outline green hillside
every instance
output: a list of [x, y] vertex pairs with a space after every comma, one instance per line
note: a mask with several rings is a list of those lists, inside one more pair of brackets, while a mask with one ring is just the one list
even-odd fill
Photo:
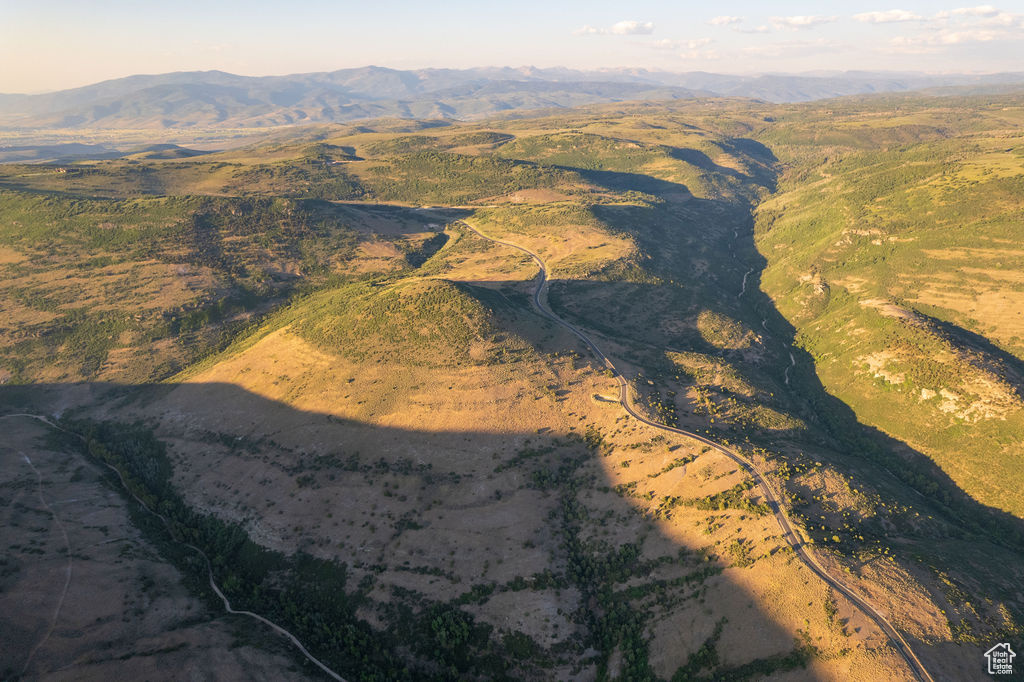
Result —
[[487, 290], [439, 279], [392, 283], [355, 283], [325, 290], [299, 300], [270, 322], [271, 326], [289, 324], [294, 332], [318, 348], [362, 362], [436, 366], [500, 362], [506, 354], [526, 351], [527, 347], [522, 340], [508, 335], [500, 327]]
[[973, 108], [970, 116], [954, 103], [901, 102], [893, 115], [880, 119], [877, 109], [856, 107], [834, 114], [830, 129], [841, 133], [817, 136], [818, 121], [782, 119], [779, 131], [765, 134], [793, 168], [783, 179], [781, 193], [758, 207], [758, 246], [768, 262], [761, 282], [796, 329], [797, 343], [811, 354], [815, 371], [828, 390], [852, 408], [860, 420], [876, 426], [934, 459], [966, 493], [992, 507], [1024, 515], [1019, 463], [1024, 427], [1021, 392], [1024, 351], [1021, 287], [1022, 191], [1024, 187], [1024, 149], [1016, 132], [1022, 120], [1018, 100]]

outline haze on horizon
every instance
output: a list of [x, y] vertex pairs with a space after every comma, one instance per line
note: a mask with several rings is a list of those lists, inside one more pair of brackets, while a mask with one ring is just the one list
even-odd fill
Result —
[[243, 75], [276, 75], [374, 65], [396, 68], [507, 66], [565, 67], [587, 69], [634, 67], [676, 72], [695, 71], [742, 73], [866, 70], [980, 73], [1024, 70], [1024, 0], [979, 5], [909, 1], [839, 3], [784, 0], [769, 5], [748, 0], [719, 3], [709, 8], [702, 3], [682, 2], [671, 6], [647, 0], [631, 3], [543, 3], [536, 0], [496, 4], [457, 0], [438, 6], [412, 2], [340, 3], [312, 0], [297, 5], [231, 0], [215, 4], [193, 0], [164, 4], [113, 0], [104, 3], [45, 0], [34, 3], [5, 2], [0, 13], [0, 60], [18, 67], [0, 70], [0, 93], [33, 93], [69, 88], [133, 74], [215, 69]]

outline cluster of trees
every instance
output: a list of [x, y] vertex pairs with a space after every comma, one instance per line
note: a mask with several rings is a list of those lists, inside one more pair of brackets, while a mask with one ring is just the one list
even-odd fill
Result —
[[376, 198], [387, 200], [430, 202], [454, 205], [531, 188], [549, 188], [572, 179], [566, 172], [529, 163], [484, 156], [471, 156], [435, 151], [421, 151], [390, 159], [382, 165], [373, 168], [373, 173], [363, 181]]
[[899, 456], [875, 438], [868, 436], [847, 407], [831, 397], [824, 397], [815, 403], [816, 413], [843, 450], [856, 453], [882, 466], [902, 481], [929, 499], [940, 503], [952, 519], [967, 533], [982, 532], [998, 544], [1019, 549], [1024, 547], [1024, 531], [1018, 521], [1003, 515], [980, 509], [976, 503], [956, 488], [951, 481], [939, 481], [935, 465], [921, 458], [907, 459]]
[[[651, 567], [640, 565], [641, 547], [633, 542], [611, 548], [606, 543], [584, 539], [580, 523], [588, 518], [588, 512], [578, 498], [578, 493], [585, 481], [573, 473], [588, 459], [583, 457], [565, 459], [568, 464], [555, 481], [559, 495], [558, 517], [562, 548], [567, 558], [566, 579], [580, 591], [582, 608], [575, 614], [577, 621], [585, 625], [588, 633], [588, 644], [600, 652], [598, 677], [606, 676], [608, 664], [613, 653], [621, 652], [621, 679], [641, 680], [656, 680], [649, 663], [648, 641], [644, 633], [647, 615], [633, 608], [628, 591], [615, 589], [615, 585], [629, 579], [639, 572], [649, 573]], [[601, 442], [592, 437], [588, 449], [595, 451], [601, 447]]]
[[499, 145], [514, 139], [513, 135], [491, 131], [481, 131], [441, 137], [426, 135], [411, 135], [397, 136], [372, 143], [366, 147], [367, 152], [376, 156], [395, 155], [406, 154], [428, 150], [438, 151], [463, 146], [492, 145]]
[[817, 654], [816, 648], [805, 640], [797, 640], [793, 650], [788, 653], [754, 660], [748, 663], [726, 669], [720, 668], [721, 660], [717, 647], [727, 619], [723, 618], [717, 622], [713, 632], [697, 650], [688, 657], [687, 663], [677, 669], [670, 682], [738, 682], [750, 680], [764, 679], [776, 672], [780, 672], [806, 667], [807, 663]]
[[234, 174], [230, 189], [242, 195], [271, 195], [289, 197], [300, 197], [330, 200], [361, 199], [368, 193], [367, 188], [346, 172], [341, 165], [327, 163], [315, 157], [299, 160], [290, 160], [283, 163], [254, 165], [237, 170]]
[[[347, 567], [300, 553], [289, 557], [254, 544], [242, 528], [191, 510], [171, 485], [172, 468], [166, 453], [166, 446], [141, 425], [68, 421], [64, 426], [86, 438], [88, 454], [118, 470], [127, 489], [161, 517], [174, 541], [196, 545], [208, 558], [217, 582], [236, 608], [251, 610], [277, 622], [295, 634], [311, 651], [338, 671], [355, 679], [373, 681], [412, 679], [406, 663], [392, 653], [386, 634], [378, 633], [355, 614], [363, 595], [347, 591]], [[180, 568], [193, 575], [193, 585], [203, 585], [207, 565], [194, 559], [178, 563]]]
[[[447, 604], [428, 601], [417, 594], [396, 588], [395, 600], [385, 607], [386, 630], [376, 630], [357, 615], [357, 609], [365, 604], [374, 580], [364, 580], [354, 589], [349, 586], [347, 565], [304, 554], [285, 555], [256, 545], [241, 527], [191, 510], [171, 484], [172, 467], [164, 445], [144, 425], [65, 420], [61, 426], [84, 437], [87, 454], [117, 469], [127, 490], [163, 520], [141, 526], [190, 579], [191, 587], [204, 593], [212, 605], [220, 606], [207, 587], [207, 563], [198, 556], [180, 551], [181, 542], [196, 546], [209, 559], [215, 579], [235, 608], [256, 612], [290, 630], [321, 660], [348, 679], [377, 682], [420, 679], [459, 680], [474, 677], [509, 680], [516, 662], [545, 666], [551, 664], [538, 645], [525, 634], [513, 631], [497, 638], [491, 626], [479, 623], [459, 606], [486, 598], [494, 587], [476, 586], [470, 597]], [[564, 579], [546, 571], [528, 581], [521, 578], [501, 588], [513, 590], [567, 585]]]
[[[34, 325], [24, 344], [13, 351], [26, 371], [45, 360], [53, 364], [53, 349], [58, 349], [57, 362], [89, 379], [99, 374], [111, 350], [130, 344], [128, 349], [149, 353], [155, 341], [177, 339], [175, 346], [165, 347], [144, 380], [217, 350], [248, 324], [242, 315], [265, 308], [266, 303], [280, 301], [305, 286], [315, 286], [328, 278], [333, 260], [346, 258], [355, 247], [357, 236], [337, 208], [325, 202], [287, 199], [210, 197], [176, 197], [123, 200], [38, 196], [4, 190], [1, 195], [0, 241], [27, 253], [46, 251], [47, 257], [18, 265], [27, 278], [57, 267], [73, 266], [86, 282], [69, 296], [63, 280], [28, 287], [10, 294], [29, 308], [55, 313]], [[169, 281], [178, 276], [196, 277], [181, 289], [164, 287], [162, 310], [138, 306], [140, 281]], [[301, 279], [267, 270], [268, 251], [272, 259], [298, 263]], [[98, 268], [110, 268], [107, 272], [92, 274]]]
[[754, 487], [754, 482], [751, 478], [739, 483], [728, 490], [686, 502], [700, 510], [712, 510], [739, 509], [760, 516], [770, 514], [770, 509], [766, 503], [756, 503], [745, 493]]

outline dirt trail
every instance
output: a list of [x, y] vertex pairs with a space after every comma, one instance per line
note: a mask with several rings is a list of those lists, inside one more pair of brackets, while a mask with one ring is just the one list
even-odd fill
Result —
[[73, 561], [70, 542], [66, 529], [62, 522], [53, 509], [46, 501], [43, 494], [43, 482], [41, 474], [30, 459], [28, 455], [21, 453], [24, 460], [34, 473], [37, 480], [38, 497], [41, 503], [51, 515], [60, 530], [64, 540], [67, 563], [65, 574], [65, 579], [61, 593], [59, 597], [49, 626], [43, 638], [32, 647], [20, 672], [23, 676], [38, 650], [48, 641], [54, 630], [58, 621], [72, 578]]
[[[202, 557], [206, 564], [210, 587], [221, 600], [226, 611], [231, 614], [242, 615], [259, 621], [291, 641], [308, 660], [337, 682], [346, 682], [343, 678], [312, 655], [304, 646], [297, 637], [287, 630], [266, 618], [250, 611], [234, 609], [226, 596], [215, 582], [211, 563], [207, 555], [198, 547], [190, 543], [177, 539], [168, 519], [149, 507], [129, 489], [120, 471], [107, 463], [103, 462], [105, 466], [116, 474], [123, 488], [138, 504], [143, 510], [160, 519], [172, 537], [182, 545], [192, 550]], [[84, 440], [79, 434], [64, 429], [45, 416], [27, 413], [0, 415], [0, 419], [20, 417], [34, 419], [60, 431]], [[35, 652], [49, 636], [57, 617], [57, 613], [45, 638], [33, 649], [25, 668]], [[68, 555], [69, 559], [68, 576], [64, 590], [65, 595], [70, 581], [70, 545], [68, 545]], [[26, 461], [32, 466], [31, 461], [25, 456]], [[60, 602], [62, 605], [64, 597], [62, 594]]]

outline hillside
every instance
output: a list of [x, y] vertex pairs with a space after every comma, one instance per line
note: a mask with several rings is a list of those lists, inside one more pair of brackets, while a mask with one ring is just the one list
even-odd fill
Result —
[[[33, 458], [47, 451], [98, 473], [113, 466], [140, 540], [188, 590], [196, 632], [220, 632], [223, 604], [208, 588], [212, 578], [236, 608], [254, 611], [285, 627], [344, 679], [914, 679], [919, 673], [894, 643], [896, 632], [935, 678], [980, 679], [978, 647], [1021, 635], [1024, 512], [1019, 503], [1021, 335], [1011, 314], [1018, 291], [1021, 98], [1006, 95], [956, 99], [893, 96], [783, 105], [732, 99], [613, 103], [474, 123], [384, 120], [281, 130], [232, 149], [192, 157], [174, 147], [134, 145], [130, 157], [62, 164], [13, 163], [0, 166], [0, 333], [0, 405]], [[5, 564], [5, 594], [39, 595], [62, 584], [57, 571], [34, 583], [33, 567], [57, 554], [59, 529], [22, 523]], [[229, 672], [291, 655], [296, 676], [320, 676], [308, 659], [262, 624], [240, 616], [233, 622], [243, 647], [224, 663]], [[192, 650], [199, 635], [170, 620], [152, 623], [147, 648], [129, 646], [117, 632], [93, 634], [142, 671], [149, 651]], [[77, 663], [58, 638], [27, 661], [11, 655], [3, 674], [45, 674], [67, 665], [98, 680], [103, 671]], [[15, 461], [6, 481], [50, 500], [77, 481], [42, 477]], [[16, 412], [60, 418], [44, 449]], [[349, 83], [386, 76], [394, 94], [425, 86], [399, 72], [348, 74]], [[140, 578], [130, 594], [147, 604], [168, 589]], [[48, 625], [33, 620], [18, 637], [35, 642]], [[462, 72], [444, 73], [446, 88], [463, 88]], [[118, 557], [96, 552], [94, 571]], [[104, 616], [94, 603], [81, 618]], [[118, 571], [149, 571], [141, 561]]]
[[1016, 480], [1024, 430], [1021, 392], [1024, 351], [1020, 289], [1021, 192], [1024, 187], [1024, 148], [1019, 144], [1019, 99], [1003, 100], [965, 112], [955, 100], [945, 105], [894, 102], [890, 115], [881, 118], [882, 108], [853, 105], [835, 112], [828, 136], [816, 137], [820, 124], [805, 113], [783, 124], [768, 137], [794, 167], [778, 195], [759, 207], [759, 249], [768, 260], [763, 286], [796, 329], [797, 343], [808, 352], [824, 385], [867, 422], [930, 456], [966, 493], [990, 506], [1024, 517], [1024, 503]]

